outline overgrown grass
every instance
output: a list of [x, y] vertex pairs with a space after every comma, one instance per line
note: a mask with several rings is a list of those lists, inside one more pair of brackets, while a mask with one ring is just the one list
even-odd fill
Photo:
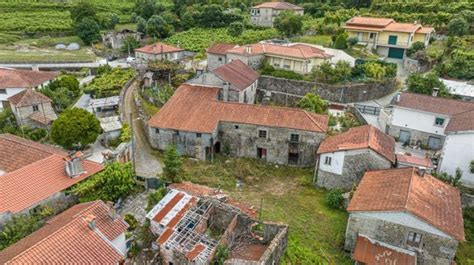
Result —
[[463, 213], [464, 217], [464, 223], [466, 239], [466, 242], [461, 243], [458, 248], [456, 255], [456, 262], [459, 264], [468, 264], [470, 265], [474, 264], [474, 208], [470, 208], [468, 209], [464, 209]]
[[137, 25], [133, 23], [128, 23], [126, 24], [118, 24], [115, 26], [115, 30], [118, 31], [125, 29], [134, 30], [138, 29], [137, 28]]
[[18, 44], [29, 45], [37, 47], [51, 47], [61, 43], [67, 45], [71, 43], [77, 43], [82, 46], [84, 46], [84, 44], [82, 40], [77, 36], [73, 36], [55, 37], [46, 36], [44, 37], [32, 39], [24, 39], [16, 42], [13, 44]]
[[144, 111], [148, 117], [151, 117], [159, 111], [160, 109], [151, 103], [146, 100], [142, 97], [141, 98], [142, 107]]
[[331, 36], [327, 35], [304, 35], [306, 36], [297, 37], [292, 39], [293, 42], [300, 42], [312, 44], [319, 45], [326, 47], [330, 47], [332, 40], [331, 41]]
[[[184, 179], [205, 185], [222, 188], [237, 200], [259, 207], [261, 199], [263, 200], [262, 220], [267, 221], [278, 221], [290, 224], [288, 248], [281, 264], [351, 264], [350, 258], [343, 252], [344, 235], [347, 221], [347, 213], [341, 210], [334, 210], [327, 207], [324, 201], [326, 191], [314, 188], [311, 184], [312, 170], [292, 167], [271, 165], [255, 159], [240, 159], [217, 156], [212, 163], [186, 160], [184, 164]], [[243, 183], [243, 187], [236, 189], [236, 181], [238, 177]]]
[[86, 48], [82, 48], [78, 50], [74, 51], [62, 50], [56, 50], [53, 48], [31, 48], [23, 50], [21, 49], [17, 49], [12, 46], [4, 46], [0, 45], [0, 62], [7, 63], [26, 63], [30, 62], [41, 63], [69, 62], [91, 62], [95, 61], [96, 57], [93, 52]]

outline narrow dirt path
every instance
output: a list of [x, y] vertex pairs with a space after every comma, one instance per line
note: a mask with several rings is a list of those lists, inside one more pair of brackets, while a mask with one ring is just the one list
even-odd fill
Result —
[[134, 91], [139, 87], [139, 81], [134, 81], [125, 93], [124, 97], [123, 108], [122, 110], [125, 116], [127, 121], [133, 128], [135, 143], [135, 158], [136, 174], [139, 176], [150, 178], [162, 173], [162, 166], [157, 157], [153, 155], [153, 151], [148, 141], [146, 132], [145, 132], [138, 119], [138, 114], [137, 107], [134, 100]]

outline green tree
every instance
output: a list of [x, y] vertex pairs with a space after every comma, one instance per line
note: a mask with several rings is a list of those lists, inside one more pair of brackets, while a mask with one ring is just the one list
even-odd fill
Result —
[[131, 129], [128, 123], [124, 122], [126, 123], [123, 123], [120, 134], [120, 138], [119, 136], [121, 142], [127, 142], [131, 140]]
[[417, 52], [425, 49], [425, 44], [422, 42], [418, 41], [414, 43], [413, 43], [409, 49], [407, 49], [407, 56], [411, 56]]
[[156, 15], [154, 15], [148, 20], [146, 28], [147, 35], [154, 37], [161, 38], [165, 38], [171, 35], [172, 31], [174, 30], [172, 25], [168, 24], [163, 18], [163, 17]]
[[148, 194], [147, 201], [147, 206], [145, 210], [148, 212], [148, 211], [152, 210], [153, 207], [161, 201], [166, 194], [167, 191], [165, 187], [160, 187], [159, 189], [153, 192]]
[[364, 73], [367, 77], [372, 78], [376, 80], [380, 80], [384, 79], [386, 75], [385, 70], [385, 69], [381, 64], [374, 62], [368, 62], [363, 65], [364, 69]]
[[303, 17], [294, 13], [295, 12], [289, 11], [283, 11], [276, 17], [274, 23], [274, 27], [277, 29], [286, 36], [289, 37], [293, 36], [301, 32], [302, 31], [303, 23]]
[[76, 108], [66, 110], [52, 123], [51, 136], [54, 142], [67, 149], [80, 148], [84, 148], [89, 144], [94, 143], [101, 130], [100, 123], [94, 115], [85, 110]]
[[96, 9], [94, 5], [91, 2], [87, 1], [79, 1], [78, 3], [71, 8], [70, 13], [71, 19], [72, 19], [74, 23], [78, 23], [82, 21], [85, 18], [89, 18], [95, 20], [96, 20]]
[[428, 95], [433, 95], [433, 88], [439, 88], [438, 96], [443, 97], [450, 97], [449, 92], [444, 84], [438, 77], [435, 73], [430, 73], [425, 75], [421, 74], [414, 74], [410, 75], [407, 79], [407, 85], [410, 92]]
[[134, 12], [139, 16], [145, 19], [146, 20], [150, 19], [152, 16], [160, 13], [165, 11], [167, 9], [161, 4], [157, 4], [157, 1], [151, 0], [141, 0], [137, 1], [134, 8]]
[[228, 31], [229, 35], [236, 37], [240, 36], [244, 30], [244, 26], [242, 22], [235, 21], [237, 22], [232, 22], [229, 26]]
[[336, 49], [346, 49], [347, 47], [348, 34], [345, 32], [341, 32], [343, 33], [338, 34], [335, 40], [335, 41], [334, 45]]
[[89, 45], [95, 41], [99, 40], [100, 38], [100, 30], [99, 26], [95, 20], [91, 18], [87, 17], [83, 19], [76, 25], [76, 34], [83, 40], [85, 44]]
[[322, 114], [326, 113], [327, 109], [328, 102], [327, 101], [322, 99], [319, 95], [312, 93], [308, 93], [298, 102], [297, 106], [308, 111], [320, 114]]
[[121, 198], [124, 198], [132, 193], [136, 185], [132, 168], [131, 163], [124, 163], [114, 162], [106, 165], [104, 170], [73, 186], [71, 192], [75, 195], [79, 197], [81, 202], [93, 201], [94, 200], [112, 201], [114, 202]]
[[164, 157], [164, 164], [163, 173], [164, 180], [172, 183], [180, 181], [179, 180], [179, 175], [182, 169], [182, 160], [176, 149], [174, 145], [169, 145], [165, 152]]
[[133, 54], [133, 52], [135, 49], [140, 47], [140, 42], [136, 40], [136, 38], [132, 36], [128, 36], [124, 39], [123, 43], [122, 52], [127, 53], [129, 52]]
[[326, 204], [332, 208], [337, 209], [342, 207], [344, 200], [343, 195], [341, 191], [336, 189], [333, 189], [326, 195], [325, 200]]
[[448, 27], [448, 31], [450, 35], [457, 36], [462, 36], [468, 33], [469, 29], [469, 23], [462, 17], [455, 17], [449, 21]]
[[144, 34], [146, 33], [147, 21], [143, 18], [139, 16], [136, 19], [137, 27], [137, 31]]

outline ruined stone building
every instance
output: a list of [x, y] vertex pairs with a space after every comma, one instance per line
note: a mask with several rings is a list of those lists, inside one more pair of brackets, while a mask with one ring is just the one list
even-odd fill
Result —
[[26, 89], [14, 95], [8, 99], [13, 113], [17, 121], [18, 125], [22, 126], [37, 127], [45, 127], [51, 125], [52, 122], [58, 118], [53, 108], [51, 99], [41, 93], [36, 91], [32, 89]]
[[234, 60], [234, 61], [227, 63], [197, 77], [188, 81], [189, 84], [204, 85], [222, 88], [218, 96], [219, 100], [226, 102], [235, 102], [253, 104], [255, 103], [255, 98], [257, 87], [259, 74], [240, 60]]
[[215, 153], [226, 153], [233, 156], [259, 158], [272, 163], [283, 164], [291, 164], [303, 166], [314, 165], [316, 151], [327, 130], [328, 116], [320, 115], [300, 109], [257, 105], [218, 101], [220, 87], [199, 86], [184, 84], [178, 88], [171, 98], [158, 113], [148, 121], [150, 142], [153, 147], [164, 151], [169, 145], [175, 145], [179, 153], [203, 160], [211, 159]]
[[[122, 49], [124, 46], [124, 42], [127, 38], [131, 38], [136, 40], [138, 43], [141, 39], [143, 34], [139, 32], [128, 29], [123, 29], [119, 31], [110, 31], [106, 33], [102, 34], [102, 42], [108, 47], [114, 49]], [[125, 47], [126, 49], [130, 49], [130, 47]], [[133, 52], [133, 49], [128, 51]]]
[[223, 250], [229, 254], [224, 264], [247, 264], [251, 265], [264, 264], [278, 264], [281, 257], [286, 249], [288, 237], [288, 226], [284, 224], [261, 222], [255, 219], [256, 211], [249, 207], [235, 201], [219, 191], [206, 187], [190, 183], [170, 184], [168, 193], [146, 216], [150, 221], [150, 227], [153, 233], [158, 236], [157, 240], [153, 243], [154, 247], [160, 254], [163, 264], [211, 264], [215, 257], [220, 256]]
[[363, 125], [365, 126], [355, 127], [350, 129], [346, 132], [329, 137], [322, 142], [317, 152], [318, 156], [316, 165], [317, 178], [316, 185], [330, 189], [335, 188], [347, 190], [358, 184], [366, 170], [389, 169], [395, 164], [395, 142], [393, 137], [387, 135], [371, 125]]
[[345, 249], [351, 252], [353, 260], [366, 264], [378, 264], [377, 261], [386, 264], [433, 264], [446, 265], [453, 264], [459, 241], [465, 240], [460, 194], [459, 190], [439, 180], [425, 172], [414, 168], [401, 168], [367, 172], [362, 179], [348, 206], [349, 217], [346, 232]]

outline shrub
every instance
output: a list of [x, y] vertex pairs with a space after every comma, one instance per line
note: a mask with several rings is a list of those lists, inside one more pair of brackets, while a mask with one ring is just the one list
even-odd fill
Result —
[[414, 43], [413, 43], [409, 49], [407, 51], [407, 56], [411, 57], [413, 55], [417, 52], [425, 49], [425, 44], [422, 42], [418, 41]]
[[87, 17], [86, 17], [79, 22], [76, 27], [76, 34], [81, 38], [84, 43], [88, 45], [100, 39], [100, 30], [99, 26], [95, 20], [91, 18]]
[[229, 35], [234, 36], [232, 37], [237, 37], [241, 35], [244, 30], [244, 26], [242, 22], [235, 21], [237, 22], [232, 22], [229, 26], [228, 31]]
[[349, 46], [353, 46], [357, 44], [358, 42], [358, 38], [356, 37], [351, 37], [347, 39], [347, 44], [348, 42]]
[[228, 247], [223, 245], [219, 245], [217, 248], [217, 250], [212, 263], [215, 264], [224, 264], [224, 263], [228, 258], [230, 254], [229, 248]]
[[124, 217], [125, 223], [126, 221], [129, 225], [129, 226], [128, 230], [130, 231], [135, 230], [138, 226], [139, 225], [137, 219], [131, 214], [127, 213]]
[[364, 64], [364, 73], [367, 77], [372, 78], [376, 80], [381, 80], [385, 77], [386, 73], [385, 72], [385, 68], [381, 65], [377, 63], [373, 62], [369, 62], [369, 63]]
[[438, 96], [443, 97], [450, 97], [449, 92], [443, 82], [439, 80], [438, 76], [433, 72], [425, 75], [421, 74], [414, 74], [410, 75], [407, 79], [407, 83], [408, 89], [411, 92], [428, 95], [433, 95], [433, 88], [439, 88]]
[[182, 161], [180, 156], [177, 151], [175, 146], [171, 145], [166, 149], [164, 156], [164, 161], [163, 176], [165, 181], [173, 183], [179, 181], [179, 174], [181, 173], [182, 167]]
[[471, 161], [470, 162], [470, 167], [469, 165], [470, 170], [471, 171], [469, 172], [474, 174], [474, 160], [473, 160]]
[[444, 182], [453, 186], [456, 187], [458, 186], [463, 173], [461, 169], [460, 168], [456, 168], [455, 174], [454, 176], [450, 175], [446, 172], [436, 173], [432, 173], [432, 175]]
[[272, 66], [267, 63], [264, 63], [262, 67], [260, 69], [260, 74], [264, 75], [268, 75], [281, 78], [299, 80], [303, 80], [304, 76], [300, 74], [296, 73], [292, 71], [281, 69], [276, 69]]
[[328, 102], [327, 101], [322, 99], [319, 95], [311, 93], [307, 93], [298, 103], [297, 106], [308, 111], [320, 114], [322, 114], [326, 113], [327, 109]]
[[332, 191], [331, 189], [327, 195], [326, 194], [325, 200], [326, 204], [330, 207], [334, 209], [338, 209], [342, 207], [344, 201], [343, 194], [340, 190], [334, 189]]
[[334, 45], [336, 49], [346, 49], [347, 47], [347, 43], [348, 37], [347, 33], [343, 32], [343, 33], [338, 34], [335, 40], [335, 41]]
[[448, 31], [450, 35], [455, 36], [462, 36], [468, 33], [469, 29], [469, 25], [467, 21], [462, 17], [455, 17], [449, 21], [448, 27]]
[[159, 203], [166, 194], [166, 188], [164, 187], [160, 187], [159, 189], [153, 192], [148, 194], [147, 201], [147, 205], [146, 210], [147, 212], [151, 210], [155, 205]]

